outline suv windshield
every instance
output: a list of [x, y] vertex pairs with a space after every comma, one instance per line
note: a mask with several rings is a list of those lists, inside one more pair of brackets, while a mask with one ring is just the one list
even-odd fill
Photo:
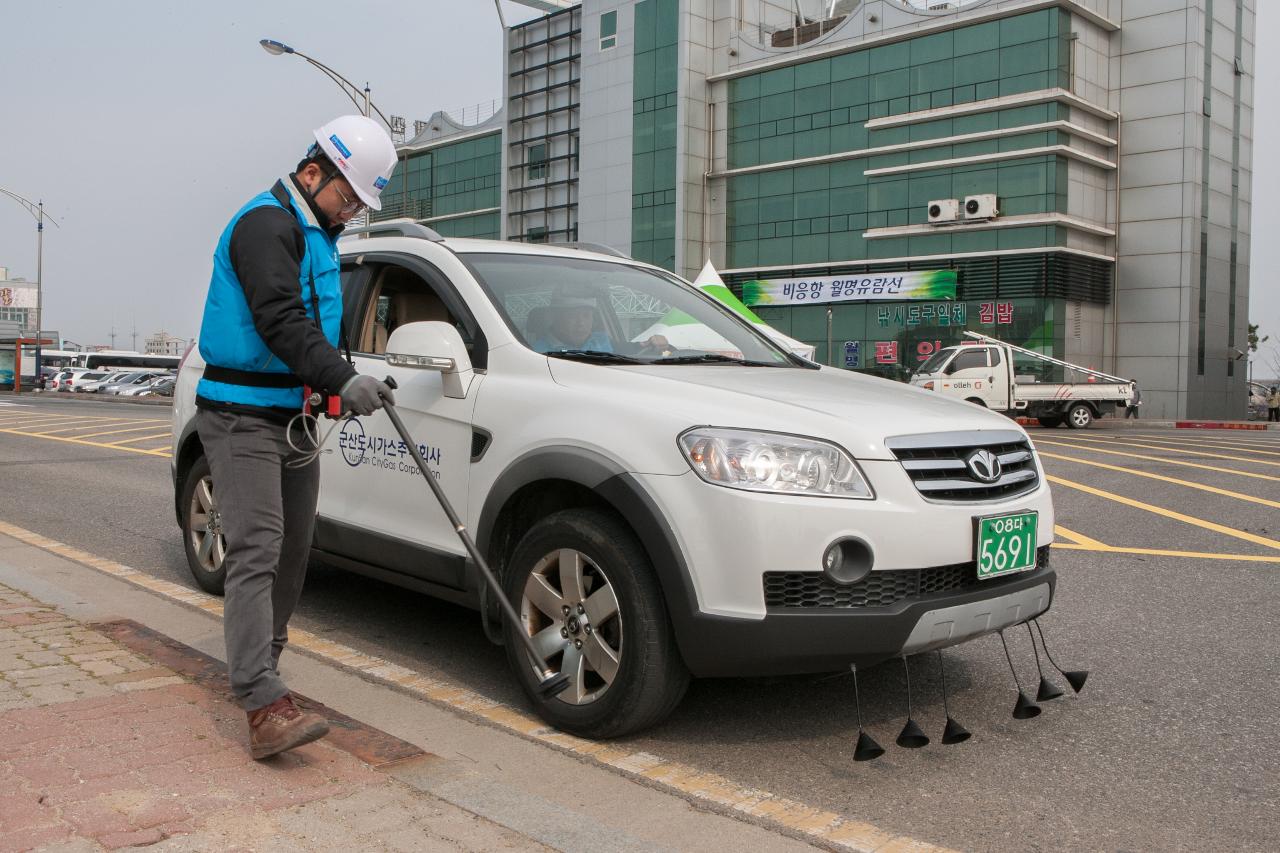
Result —
[[796, 362], [729, 309], [672, 276], [636, 266], [590, 259], [518, 254], [468, 254], [464, 257], [515, 335], [530, 349], [553, 356], [606, 363], [683, 364], [747, 363], [752, 365], [791, 366]]

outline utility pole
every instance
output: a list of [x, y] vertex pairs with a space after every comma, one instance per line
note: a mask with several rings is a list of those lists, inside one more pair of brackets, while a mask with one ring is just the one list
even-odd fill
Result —
[[37, 222], [37, 302], [35, 317], [35, 358], [34, 369], [37, 388], [42, 370], [42, 308], [43, 274], [42, 264], [44, 223], [46, 219], [56, 226], [61, 227], [54, 218], [45, 214], [42, 200], [33, 203], [20, 195], [0, 187], [0, 193], [11, 198], [23, 206]]
[[110, 336], [111, 344], [111, 348], [113, 351], [116, 347], [116, 337], [117, 337], [114, 325], [111, 328]]
[[137, 348], [136, 341], [137, 337], [136, 322], [135, 320], [132, 324], [131, 338], [132, 344], [131, 348], [133, 352], [137, 352]]

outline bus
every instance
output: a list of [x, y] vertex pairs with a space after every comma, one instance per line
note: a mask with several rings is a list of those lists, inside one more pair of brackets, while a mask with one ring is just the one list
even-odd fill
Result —
[[101, 351], [98, 352], [75, 353], [75, 362], [72, 366], [85, 368], [90, 370], [113, 369], [154, 369], [177, 370], [181, 360], [180, 356], [143, 354], [129, 351]]
[[[79, 352], [46, 347], [41, 347], [41, 364], [44, 369], [61, 369], [76, 366], [75, 358], [83, 354]], [[21, 358], [24, 377], [34, 374], [34, 369], [36, 350], [35, 345], [23, 344]]]
[[[63, 350], [51, 347], [41, 347], [41, 372], [47, 377], [51, 377], [57, 372], [65, 368], [76, 366], [75, 358], [82, 354], [75, 351]], [[21, 349], [21, 386], [25, 391], [39, 386], [35, 376], [35, 361], [36, 349], [33, 344], [22, 344]], [[4, 377], [0, 377], [0, 384], [11, 387], [13, 383], [12, 369], [9, 369]]]

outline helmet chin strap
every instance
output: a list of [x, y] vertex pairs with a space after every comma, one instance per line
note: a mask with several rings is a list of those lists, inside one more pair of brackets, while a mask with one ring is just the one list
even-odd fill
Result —
[[329, 183], [339, 174], [336, 168], [334, 171], [326, 174], [322, 180], [309, 195], [313, 208], [313, 212], [324, 220], [322, 224], [326, 229], [333, 227], [335, 223], [333, 223], [331, 218], [321, 207], [318, 202], [318, 196]]

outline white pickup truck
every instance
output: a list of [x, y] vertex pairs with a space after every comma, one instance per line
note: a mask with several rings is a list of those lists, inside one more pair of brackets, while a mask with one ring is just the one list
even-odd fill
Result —
[[[763, 675], [844, 670], [959, 643], [1031, 619], [1049, 608], [1057, 578], [1048, 561], [1055, 513], [1043, 469], [1025, 431], [1002, 416], [897, 383], [818, 365], [794, 356], [714, 298], [663, 269], [582, 247], [442, 238], [418, 224], [390, 221], [340, 243], [345, 316], [355, 366], [363, 374], [395, 377], [397, 410], [422, 448], [422, 456], [511, 596], [521, 624], [497, 626], [477, 570], [384, 412], [342, 420], [317, 459], [322, 481], [312, 548], [326, 562], [480, 610], [485, 631], [505, 641], [512, 671], [540, 715], [562, 730], [590, 737], [618, 736], [654, 724], [678, 704], [691, 676]], [[204, 589], [221, 593], [227, 565], [218, 509], [220, 498], [195, 429], [195, 386], [205, 366], [194, 351], [181, 368], [174, 395], [173, 464], [175, 507], [192, 573]], [[572, 685], [554, 698], [538, 695], [536, 672], [515, 631], [525, 632]]]
[[[1126, 405], [1138, 392], [1132, 381], [1066, 362], [974, 332], [964, 332], [971, 341], [938, 350], [911, 376], [910, 384], [928, 391], [961, 399], [1001, 413], [1036, 418], [1042, 426], [1053, 428], [1065, 423], [1072, 429], [1085, 429], [1108, 408]], [[1085, 377], [1085, 381], [1073, 382], [1042, 381], [1056, 367], [1066, 376], [1076, 373]]]

